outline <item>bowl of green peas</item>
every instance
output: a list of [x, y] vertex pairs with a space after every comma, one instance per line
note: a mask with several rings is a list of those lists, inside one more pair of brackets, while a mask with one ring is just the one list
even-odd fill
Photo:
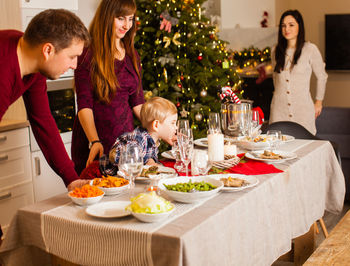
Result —
[[192, 203], [200, 201], [215, 194], [219, 192], [223, 186], [223, 183], [219, 180], [214, 179], [206, 176], [200, 177], [189, 177], [182, 176], [169, 179], [164, 179], [159, 181], [159, 187], [161, 191], [162, 191], [171, 198], [176, 201], [184, 203]]

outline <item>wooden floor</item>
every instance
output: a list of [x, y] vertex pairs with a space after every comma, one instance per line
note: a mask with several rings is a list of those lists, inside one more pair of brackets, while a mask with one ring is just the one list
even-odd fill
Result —
[[[338, 215], [335, 215], [331, 213], [327, 212], [324, 214], [326, 215], [322, 216], [329, 234], [332, 230], [341, 219], [350, 209], [350, 203], [348, 202], [344, 204], [344, 207], [342, 213]], [[319, 230], [319, 234], [316, 235], [315, 244], [315, 248], [316, 248], [323, 242], [325, 238], [322, 232], [321, 228], [318, 223]], [[286, 266], [299, 265], [292, 262], [289, 262], [277, 260], [277, 261], [272, 264], [272, 266]]]

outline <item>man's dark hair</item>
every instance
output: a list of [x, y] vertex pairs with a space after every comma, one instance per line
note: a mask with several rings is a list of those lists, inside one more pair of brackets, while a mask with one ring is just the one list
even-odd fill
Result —
[[85, 42], [85, 46], [87, 46], [89, 42], [89, 34], [86, 28], [80, 19], [73, 13], [67, 10], [63, 9], [49, 9], [40, 13], [33, 18], [30, 22], [25, 32], [23, 37], [26, 42], [32, 46], [36, 46], [43, 43], [52, 43], [54, 46], [57, 52], [70, 46], [73, 40], [80, 40]]

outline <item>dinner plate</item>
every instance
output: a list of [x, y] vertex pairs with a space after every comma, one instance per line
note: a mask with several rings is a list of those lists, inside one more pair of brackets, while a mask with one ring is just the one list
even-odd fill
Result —
[[[194, 144], [201, 147], [208, 147], [208, 139], [206, 138], [202, 138], [194, 140]], [[224, 138], [225, 143], [227, 141], [228, 141], [233, 143], [237, 141], [234, 139], [228, 138]]]
[[249, 158], [250, 159], [266, 162], [275, 163], [279, 163], [289, 160], [297, 158], [297, 156], [295, 153], [291, 152], [287, 152], [279, 150], [275, 150], [274, 153], [280, 155], [284, 158], [280, 159], [270, 159], [260, 158], [259, 155], [265, 152], [263, 151], [265, 150], [258, 150], [260, 151], [249, 152], [245, 153], [245, 157]]
[[161, 153], [161, 156], [167, 159], [175, 160], [175, 158], [170, 150], [166, 151], [165, 151]]
[[131, 212], [125, 209], [130, 203], [130, 201], [107, 201], [109, 202], [104, 202], [93, 205], [85, 209], [85, 212], [89, 215], [100, 218], [115, 218], [127, 216], [131, 214]]
[[[175, 169], [163, 166], [158, 166], [158, 171], [162, 172], [159, 174], [153, 176], [159, 176], [159, 179], [171, 178], [177, 176]], [[144, 176], [138, 176], [140, 177], [136, 177], [135, 181], [145, 182], [150, 181], [151, 181], [151, 178]], [[122, 171], [118, 171], [118, 175], [123, 176], [124, 178], [124, 174]], [[144, 165], [143, 168], [144, 169], [151, 167], [151, 165]], [[161, 173], [163, 172], [165, 172], [166, 173]]]
[[259, 182], [259, 181], [255, 176], [251, 175], [247, 175], [231, 174], [216, 174], [214, 175], [207, 175], [210, 177], [214, 179], [219, 180], [222, 178], [226, 178], [230, 177], [234, 178], [238, 178], [242, 179], [246, 181], [246, 184], [240, 187], [222, 187], [221, 191], [230, 192], [234, 192], [239, 191], [250, 188], [256, 186]]

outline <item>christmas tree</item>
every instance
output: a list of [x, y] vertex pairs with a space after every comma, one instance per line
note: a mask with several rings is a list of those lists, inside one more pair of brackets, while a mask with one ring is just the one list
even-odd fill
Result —
[[135, 39], [136, 47], [140, 55], [143, 69], [143, 86], [146, 99], [153, 96], [160, 96], [171, 100], [178, 107], [180, 117], [190, 119], [195, 138], [207, 136], [207, 119], [209, 112], [220, 112], [221, 102], [218, 95], [222, 87], [229, 86], [240, 96], [239, 90], [241, 82], [240, 78], [232, 67], [233, 62], [226, 48], [226, 42], [217, 38], [217, 27], [211, 25], [209, 19], [204, 16], [201, 6], [205, 0], [152, 0], [137, 0], [138, 9], [137, 22], [138, 30]]

